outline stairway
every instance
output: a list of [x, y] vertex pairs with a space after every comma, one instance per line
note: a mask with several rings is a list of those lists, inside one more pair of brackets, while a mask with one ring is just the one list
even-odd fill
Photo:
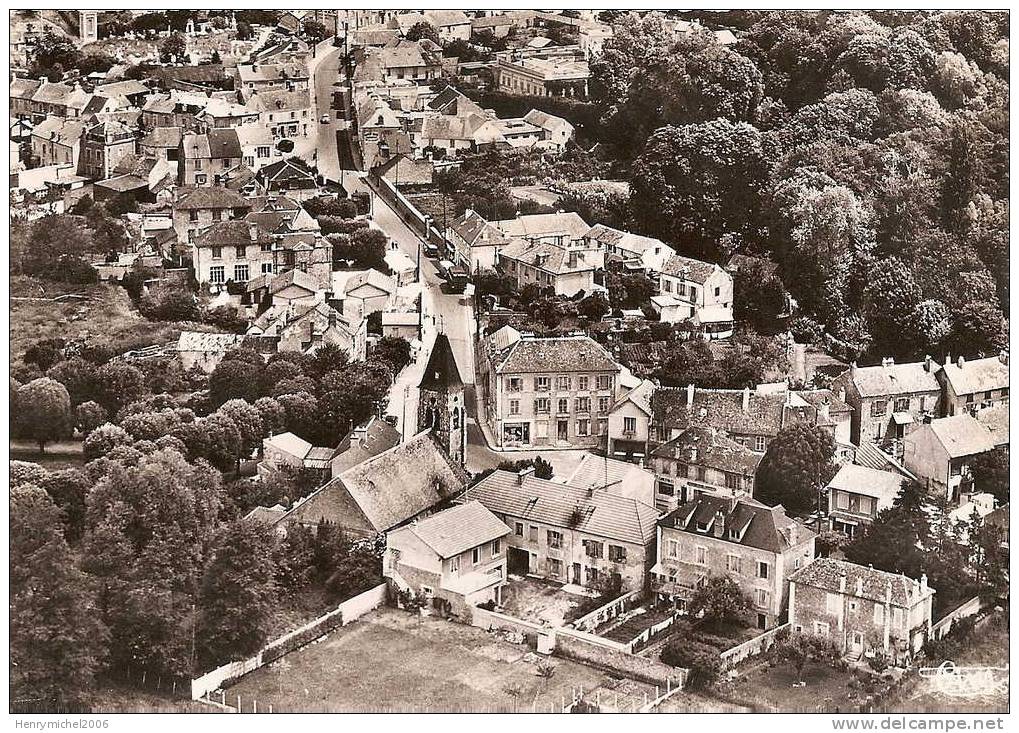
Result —
[[845, 659], [851, 663], [854, 663], [859, 661], [862, 655], [862, 649], [857, 649], [855, 650], [851, 650], [846, 652]]

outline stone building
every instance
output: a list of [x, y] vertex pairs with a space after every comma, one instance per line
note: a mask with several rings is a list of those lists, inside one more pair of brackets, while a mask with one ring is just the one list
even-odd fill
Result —
[[436, 438], [454, 461], [463, 466], [466, 460], [466, 416], [463, 384], [448, 337], [441, 332], [437, 336], [419, 385], [419, 394], [417, 424], [418, 431], [432, 430]]

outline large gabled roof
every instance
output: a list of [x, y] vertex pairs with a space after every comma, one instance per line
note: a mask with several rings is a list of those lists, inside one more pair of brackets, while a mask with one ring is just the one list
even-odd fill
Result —
[[881, 470], [865, 466], [852, 464], [843, 464], [828, 484], [828, 488], [871, 497], [877, 499], [879, 503], [879, 510], [891, 506], [901, 490], [904, 483], [907, 479], [902, 475], [893, 471]]
[[725, 532], [715, 539], [776, 553], [781, 553], [814, 537], [816, 533], [787, 516], [782, 506], [769, 507], [751, 498], [743, 498], [733, 501], [728, 498], [703, 494], [662, 518], [660, 524], [695, 536], [714, 537], [714, 524], [720, 515], [723, 519]]
[[564, 372], [619, 372], [620, 366], [606, 349], [588, 336], [560, 336], [547, 338], [524, 337], [512, 344], [502, 359], [496, 365], [496, 372], [502, 374]]
[[866, 367], [858, 367], [850, 371], [850, 377], [861, 396], [865, 398], [924, 392], [940, 392], [940, 385], [935, 373], [941, 368], [932, 361], [929, 370], [926, 362], [899, 364], [890, 363]]
[[471, 501], [432, 515], [409, 526], [408, 530], [436, 552], [443, 559], [454, 557], [466, 551], [510, 534], [511, 530], [478, 501]]
[[969, 414], [962, 414], [933, 420], [927, 426], [952, 458], [974, 455], [992, 450], [996, 447], [995, 441], [988, 428]]
[[658, 513], [655, 508], [642, 502], [603, 491], [592, 491], [537, 478], [532, 475], [523, 476], [503, 470], [497, 470], [465, 492], [465, 499], [479, 501], [495, 514], [527, 519], [550, 526], [577, 530], [586, 534], [646, 546], [655, 541]]
[[[935, 593], [934, 589], [923, 589], [921, 583], [905, 576], [830, 558], [819, 558], [792, 574], [788, 579], [792, 582], [817, 588], [833, 593], [842, 593], [879, 602], [890, 600], [893, 605], [904, 608], [910, 608], [921, 599]], [[841, 581], [845, 578], [844, 590]]]
[[942, 369], [942, 373], [957, 395], [980, 393], [1009, 387], [1009, 368], [1006, 357], [990, 357], [970, 361], [962, 360], [946, 363]]
[[698, 260], [674, 253], [666, 262], [661, 271], [663, 275], [679, 277], [695, 282], [703, 284], [716, 272], [725, 272], [719, 265]]
[[200, 209], [245, 209], [249, 207], [247, 199], [232, 190], [219, 186], [206, 186], [196, 188], [182, 194], [174, 205], [175, 209], [183, 210]]

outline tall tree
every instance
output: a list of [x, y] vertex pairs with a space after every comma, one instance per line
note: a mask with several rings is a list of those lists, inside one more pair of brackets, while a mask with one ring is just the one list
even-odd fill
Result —
[[16, 706], [19, 711], [53, 712], [66, 706], [75, 707], [87, 703], [95, 674], [103, 662], [106, 630], [97, 617], [87, 578], [76, 568], [73, 555], [62, 534], [60, 512], [46, 492], [37, 487], [27, 486], [10, 492], [10, 689], [12, 701], [23, 700], [30, 701]]
[[260, 649], [268, 639], [277, 602], [276, 566], [273, 560], [276, 542], [274, 531], [264, 524], [248, 520], [241, 520], [225, 526], [217, 534], [213, 541], [210, 559], [203, 573], [200, 595], [200, 612], [198, 630], [203, 659], [207, 666], [215, 666], [231, 660], [245, 658]]
[[822, 428], [812, 426], [804, 422], [796, 422], [781, 429], [771, 442], [759, 466], [755, 482], [757, 499], [769, 505], [780, 504], [793, 515], [806, 515], [816, 506], [820, 489], [827, 484], [837, 471], [834, 464], [835, 444], [832, 434]]

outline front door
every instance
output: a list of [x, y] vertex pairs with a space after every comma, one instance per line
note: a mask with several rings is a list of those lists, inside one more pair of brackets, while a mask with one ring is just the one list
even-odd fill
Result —
[[557, 440], [565, 442], [568, 442], [568, 420], [560, 419], [557, 422]]
[[581, 583], [581, 563], [573, 563], [572, 582], [573, 584], [580, 585]]
[[858, 631], [853, 631], [851, 637], [851, 645], [853, 653], [862, 653], [863, 651], [864, 640], [863, 633]]

